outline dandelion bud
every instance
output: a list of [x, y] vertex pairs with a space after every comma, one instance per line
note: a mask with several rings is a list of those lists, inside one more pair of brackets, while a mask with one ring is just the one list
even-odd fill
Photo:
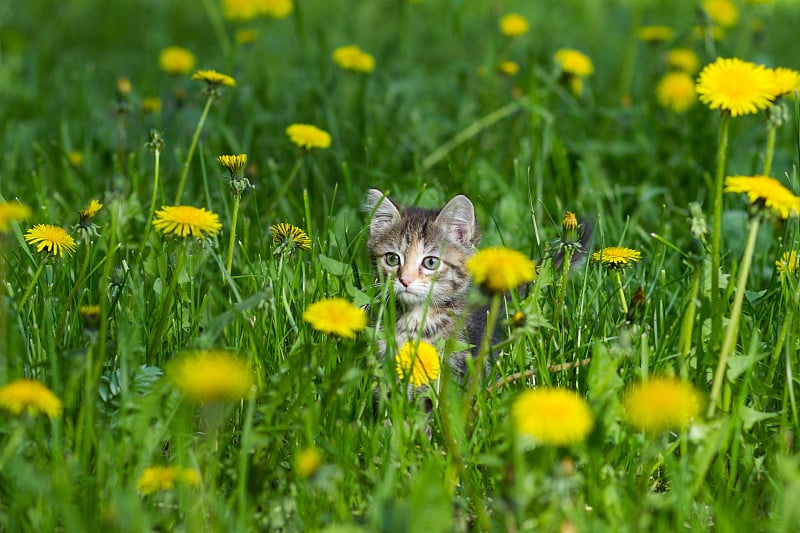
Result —
[[562, 220], [563, 240], [564, 244], [570, 244], [576, 242], [578, 239], [578, 222], [574, 212], [566, 211]]
[[117, 79], [116, 85], [116, 89], [117, 97], [122, 100], [127, 99], [131, 92], [132, 88], [130, 80], [126, 77], [122, 77]]

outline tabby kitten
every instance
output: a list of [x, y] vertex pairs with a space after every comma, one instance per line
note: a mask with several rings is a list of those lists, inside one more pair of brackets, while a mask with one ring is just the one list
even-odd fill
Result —
[[[457, 195], [440, 210], [427, 209], [411, 206], [400, 206], [389, 199], [378, 189], [369, 189], [367, 196], [366, 208], [372, 215], [369, 226], [368, 248], [376, 268], [388, 284], [392, 283], [397, 305], [396, 313], [395, 340], [398, 347], [410, 340], [421, 340], [432, 344], [452, 338], [458, 341], [475, 345], [479, 343], [485, 323], [485, 311], [468, 315], [467, 297], [471, 282], [464, 263], [474, 254], [474, 249], [481, 240], [472, 202], [465, 195]], [[448, 364], [462, 378], [467, 368], [467, 350], [450, 354]], [[381, 352], [385, 352], [385, 342], [381, 347]]]

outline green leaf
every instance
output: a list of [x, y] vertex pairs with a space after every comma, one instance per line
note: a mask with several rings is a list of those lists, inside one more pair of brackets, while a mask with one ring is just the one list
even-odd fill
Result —
[[759, 422], [777, 416], [777, 413], [761, 412], [743, 405], [740, 412], [740, 416], [744, 429], [747, 431], [751, 430], [754, 425]]
[[318, 259], [323, 269], [327, 272], [335, 276], [341, 277], [351, 273], [351, 267], [347, 264], [324, 255], [319, 254]]

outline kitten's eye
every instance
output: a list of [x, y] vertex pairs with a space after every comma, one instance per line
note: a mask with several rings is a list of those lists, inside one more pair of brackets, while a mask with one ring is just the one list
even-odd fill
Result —
[[422, 266], [429, 270], [433, 270], [437, 269], [440, 263], [440, 259], [435, 256], [426, 256], [422, 261]]
[[399, 255], [395, 253], [389, 252], [384, 255], [384, 260], [388, 266], [393, 267], [400, 265], [400, 259]]

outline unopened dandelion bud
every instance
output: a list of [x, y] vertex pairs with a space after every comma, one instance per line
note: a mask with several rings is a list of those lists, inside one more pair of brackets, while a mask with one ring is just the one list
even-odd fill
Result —
[[578, 222], [574, 212], [567, 211], [562, 220], [563, 240], [564, 244], [572, 244], [578, 240]]
[[768, 128], [775, 129], [780, 128], [788, 118], [788, 113], [783, 101], [773, 102], [773, 104], [767, 108], [766, 113], [767, 124]]

